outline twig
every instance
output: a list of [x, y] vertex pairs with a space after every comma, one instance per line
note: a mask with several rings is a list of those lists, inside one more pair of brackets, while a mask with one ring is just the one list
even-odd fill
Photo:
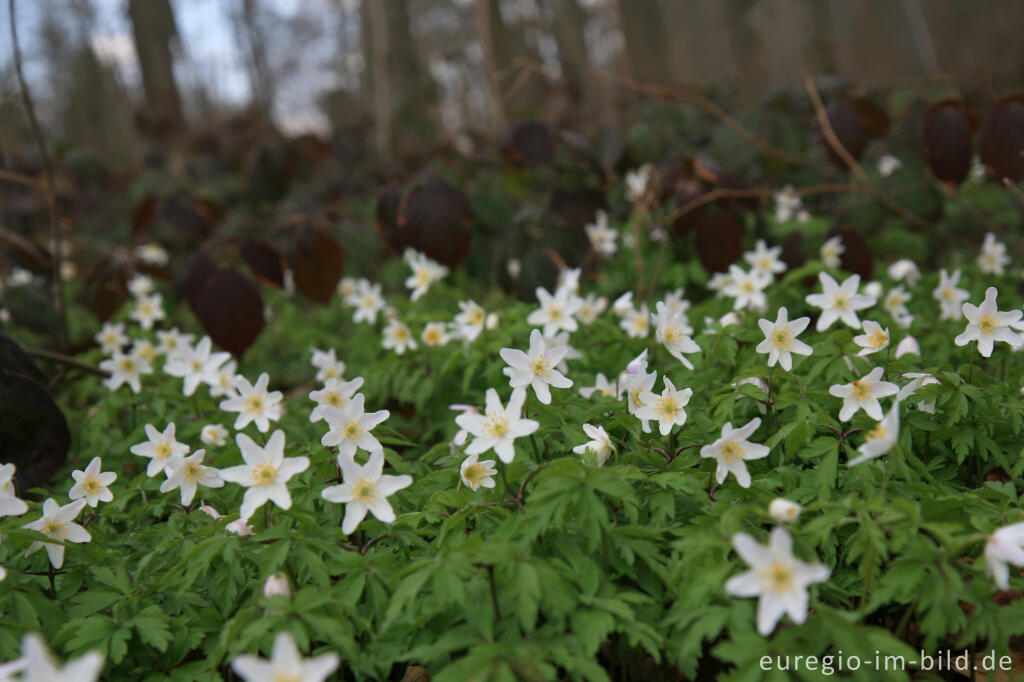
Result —
[[1010, 192], [1013, 197], [1020, 203], [1022, 208], [1024, 208], [1024, 193], [1008, 178], [1003, 178], [1002, 183]]
[[51, 284], [55, 308], [61, 321], [60, 340], [62, 347], [67, 347], [68, 327], [64, 301], [63, 280], [61, 276], [61, 255], [55, 186], [51, 161], [45, 145], [29, 91], [23, 75], [21, 53], [17, 33], [16, 23], [15, 0], [8, 0], [9, 23], [12, 46], [12, 53], [19, 90], [43, 169], [51, 226], [52, 278]]
[[43, 187], [42, 183], [36, 178], [12, 171], [0, 169], [0, 179], [8, 180], [14, 182], [37, 188]]
[[880, 203], [894, 213], [922, 228], [930, 227], [928, 222], [916, 216], [894, 202], [875, 188], [863, 169], [841, 142], [832, 127], [820, 96], [812, 78], [808, 77], [805, 81], [805, 87], [814, 108], [817, 120], [830, 147], [840, 158], [850, 171], [860, 182], [864, 192], [871, 195]]
[[52, 361], [67, 366], [72, 367], [98, 375], [106, 377], [108, 373], [93, 365], [78, 360], [70, 356], [57, 352], [40, 349], [26, 347], [24, 349], [27, 354]]

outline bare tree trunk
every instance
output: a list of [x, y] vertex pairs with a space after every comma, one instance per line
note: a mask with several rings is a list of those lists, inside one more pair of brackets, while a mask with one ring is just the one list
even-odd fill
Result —
[[259, 0], [241, 0], [234, 17], [237, 42], [247, 56], [248, 68], [252, 94], [252, 106], [267, 120], [271, 119], [275, 90], [274, 77], [270, 70], [267, 52], [266, 38], [259, 17], [260, 13]]
[[366, 41], [367, 66], [374, 118], [374, 135], [377, 151], [381, 156], [390, 157], [394, 154], [392, 137], [393, 117], [391, 98], [391, 77], [388, 54], [389, 46], [388, 23], [384, 0], [363, 0], [364, 15], [367, 19], [367, 29], [363, 34]]
[[579, 5], [577, 0], [557, 0], [554, 12], [554, 34], [558, 44], [564, 81], [569, 89], [570, 114], [574, 114], [577, 121], [565, 121], [569, 127], [578, 128], [578, 122], [598, 123], [596, 95], [594, 91], [595, 81], [588, 72], [589, 66], [589, 55], [585, 41], [584, 28], [588, 15]]
[[169, 0], [129, 0], [128, 13], [132, 24], [135, 47], [141, 69], [146, 101], [145, 117], [162, 130], [171, 133], [179, 130], [185, 125], [180, 95], [174, 76], [171, 42], [178, 37], [173, 10]]
[[477, 23], [478, 37], [485, 52], [485, 59], [488, 66], [488, 78], [492, 92], [492, 98], [501, 102], [500, 120], [535, 117], [539, 114], [544, 102], [545, 86], [543, 76], [532, 68], [515, 68], [524, 65], [536, 65], [539, 61], [538, 57], [529, 47], [521, 29], [505, 24], [500, 11], [501, 0], [477, 0]]
[[625, 51], [629, 66], [630, 75], [637, 80], [650, 83], [667, 84], [671, 82], [668, 66], [667, 56], [669, 52], [665, 22], [658, 0], [618, 0], [620, 26], [625, 43]]

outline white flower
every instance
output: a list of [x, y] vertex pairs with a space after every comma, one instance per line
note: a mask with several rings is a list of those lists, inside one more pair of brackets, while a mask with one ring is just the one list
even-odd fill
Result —
[[187, 457], [175, 456], [168, 461], [165, 471], [167, 478], [160, 486], [160, 493], [166, 493], [180, 488], [182, 505], [190, 505], [196, 492], [198, 484], [210, 488], [221, 488], [225, 483], [217, 469], [202, 464], [205, 456], [205, 450], [201, 449]]
[[432, 284], [448, 274], [448, 268], [434, 261], [422, 253], [409, 249], [404, 256], [412, 271], [412, 275], [405, 280], [405, 286], [411, 290], [411, 300], [415, 301], [424, 295]]
[[652, 168], [650, 164], [645, 164], [638, 168], [627, 172], [624, 179], [627, 200], [631, 203], [637, 203], [645, 196], [652, 173]]
[[986, 572], [993, 577], [997, 587], [1003, 590], [1009, 590], [1009, 564], [1024, 568], [1024, 522], [1002, 527], [993, 532], [986, 543], [985, 552]]
[[820, 249], [820, 257], [824, 264], [829, 267], [834, 269], [840, 267], [841, 257], [845, 250], [841, 237], [835, 236], [827, 240]]
[[876, 303], [875, 299], [857, 293], [860, 282], [860, 276], [855, 274], [846, 279], [841, 285], [827, 273], [822, 272], [818, 275], [823, 288], [823, 293], [807, 295], [805, 299], [807, 303], [822, 310], [816, 326], [817, 331], [823, 331], [829, 328], [836, 320], [840, 320], [850, 327], [855, 329], [860, 327], [861, 323], [856, 311], [870, 307]]
[[664, 390], [660, 395], [649, 391], [642, 392], [639, 397], [645, 404], [636, 411], [636, 416], [642, 420], [658, 420], [661, 435], [668, 435], [674, 425], [682, 426], [685, 422], [687, 417], [684, 407], [689, 403], [693, 392], [689, 387], [678, 391], [668, 377], [663, 377]]
[[135, 299], [140, 299], [154, 293], [154, 283], [152, 278], [142, 273], [135, 273], [127, 284], [128, 290]]
[[597, 210], [595, 217], [595, 222], [585, 225], [585, 231], [594, 250], [598, 253], [606, 257], [613, 256], [617, 250], [617, 240], [618, 232], [608, 227], [607, 214], [602, 210]]
[[328, 406], [338, 408], [344, 407], [363, 385], [364, 381], [361, 376], [349, 381], [342, 381], [338, 379], [328, 379], [323, 389], [310, 392], [308, 397], [317, 403], [310, 415], [310, 421], [314, 422], [324, 419], [322, 406]]
[[346, 368], [346, 363], [336, 357], [336, 352], [333, 348], [323, 351], [312, 347], [311, 352], [311, 365], [318, 370], [316, 380], [324, 383], [330, 379], [343, 379]]
[[276, 421], [282, 413], [281, 401], [284, 395], [279, 391], [268, 392], [269, 377], [267, 373], [261, 373], [255, 385], [251, 384], [243, 375], [237, 375], [235, 379], [236, 394], [218, 404], [221, 410], [239, 413], [234, 424], [234, 429], [239, 431], [253, 421], [260, 433], [266, 433], [269, 429], [271, 420]]
[[623, 313], [619, 325], [626, 333], [630, 338], [645, 338], [648, 336], [650, 327], [650, 315], [648, 307], [646, 303], [642, 303], [639, 309], [631, 307]]
[[780, 256], [782, 249], [781, 245], [768, 248], [764, 240], [760, 239], [756, 241], [754, 251], [745, 253], [743, 257], [752, 268], [752, 272], [765, 275], [772, 277], [776, 274], [784, 272], [787, 269], [785, 263], [781, 261]]
[[286, 484], [291, 477], [304, 471], [309, 467], [310, 459], [304, 456], [286, 458], [284, 454], [285, 442], [285, 433], [281, 430], [275, 430], [269, 438], [265, 446], [258, 445], [245, 433], [236, 434], [236, 442], [245, 463], [241, 465], [226, 468], [220, 471], [220, 479], [247, 487], [240, 510], [240, 519], [247, 522], [254, 512], [269, 500], [285, 511], [291, 507], [292, 501]]
[[443, 322], [430, 322], [425, 325], [420, 338], [426, 346], [431, 346], [435, 347], [444, 345], [448, 342], [449, 338], [446, 326]]
[[[569, 344], [569, 332], [561, 332], [561, 333], [549, 336], [545, 334], [544, 339], [549, 354], [557, 350], [565, 349], [565, 354], [560, 362], [556, 365], [556, 369], [564, 374], [568, 373], [568, 366], [567, 361], [582, 358], [582, 354], [575, 348]], [[507, 376], [511, 376], [514, 371], [511, 367], [506, 366], [502, 372]]]
[[[61, 507], [53, 498], [48, 498], [43, 504], [41, 518], [24, 525], [23, 528], [39, 531], [51, 539], [68, 543], [82, 543], [91, 541], [91, 534], [74, 521], [88, 502], [81, 498]], [[37, 541], [32, 543], [26, 552], [26, 556], [32, 554], [44, 546], [52, 566], [59, 569], [63, 565], [65, 544], [55, 544], [44, 541]]]
[[0, 466], [0, 517], [9, 516], [18, 516], [28, 511], [28, 505], [16, 496], [16, 492], [13, 483], [13, 478], [16, 468], [14, 464], [4, 464]]
[[408, 326], [394, 318], [389, 320], [383, 332], [382, 348], [391, 349], [400, 356], [408, 350], [415, 350], [418, 346], [413, 335]]
[[986, 274], [990, 274], [1000, 276], [1004, 274], [1005, 266], [1009, 264], [1010, 259], [1006, 251], [1006, 246], [1001, 242], [997, 241], [993, 233], [986, 233], [977, 262], [981, 271]]
[[544, 336], [550, 336], [561, 330], [570, 331], [575, 331], [578, 327], [575, 317], [582, 304], [582, 300], [577, 297], [566, 287], [561, 287], [552, 295], [542, 287], [537, 287], [536, 294], [541, 307], [533, 312], [526, 318], [528, 323], [535, 326], [543, 326], [543, 332]]
[[338, 283], [336, 290], [338, 296], [342, 299], [344, 304], [349, 304], [347, 300], [349, 297], [357, 292], [365, 279], [359, 279], [351, 277], [342, 277]]
[[512, 461], [515, 455], [514, 440], [534, 433], [539, 426], [539, 422], [520, 417], [526, 394], [525, 390], [514, 390], [509, 400], [507, 407], [502, 404], [495, 389], [489, 388], [485, 395], [485, 414], [464, 413], [456, 417], [456, 424], [473, 435], [474, 439], [466, 449], [467, 454], [480, 454], [492, 448], [503, 462], [508, 463]]
[[965, 290], [957, 287], [962, 272], [958, 269], [948, 276], [946, 270], [942, 269], [940, 273], [940, 282], [932, 294], [934, 299], [939, 301], [941, 310], [941, 319], [958, 320], [962, 318], [962, 304], [969, 297], [969, 293]]
[[289, 632], [283, 631], [276, 635], [273, 647], [271, 659], [267, 660], [259, 657], [245, 654], [236, 656], [231, 662], [232, 670], [247, 682], [323, 682], [339, 666], [339, 658], [335, 653], [329, 653], [309, 659], [302, 658], [293, 638]]
[[150, 424], [145, 424], [145, 431], [149, 440], [145, 442], [134, 445], [129, 449], [131, 453], [140, 456], [150, 458], [146, 473], [148, 477], [152, 477], [164, 470], [169, 459], [174, 456], [185, 456], [189, 451], [189, 446], [177, 441], [175, 435], [176, 427], [173, 422], [168, 424], [162, 433]]
[[592, 293], [580, 300], [580, 305], [576, 315], [579, 322], [589, 325], [607, 308], [608, 302], [606, 298], [597, 296]]
[[843, 405], [839, 414], [840, 421], [848, 421], [859, 409], [863, 409], [868, 416], [877, 421], [882, 419], [882, 408], [877, 398], [885, 397], [897, 394], [899, 389], [895, 384], [880, 380], [884, 371], [882, 367], [876, 367], [868, 374], [859, 380], [843, 385], [834, 385], [830, 387], [829, 392], [833, 396], [843, 398]]
[[346, 510], [342, 525], [342, 532], [348, 536], [353, 533], [369, 511], [381, 522], [389, 524], [395, 520], [396, 516], [387, 498], [394, 493], [411, 485], [412, 481], [411, 476], [405, 475], [395, 476], [382, 474], [385, 461], [382, 449], [371, 453], [366, 465], [361, 466], [352, 458], [338, 457], [344, 481], [341, 485], [332, 486], [322, 490], [321, 495], [326, 501], [346, 504]]
[[711, 277], [706, 286], [709, 289], [716, 292], [716, 298], [719, 297], [724, 296], [725, 289], [731, 286], [733, 282], [731, 277], [728, 273], [716, 272]]
[[877, 170], [882, 177], [888, 177], [897, 170], [901, 168], [903, 164], [899, 159], [894, 156], [889, 154], [886, 154], [878, 159], [877, 166]]
[[689, 335], [694, 331], [688, 324], [684, 313], [663, 301], [659, 301], [656, 305], [657, 313], [652, 315], [652, 320], [655, 325], [655, 339], [666, 347], [671, 355], [677, 359], [688, 369], [692, 370], [694, 365], [683, 355], [700, 352], [701, 348]]
[[535, 329], [531, 332], [529, 352], [525, 353], [517, 349], [505, 348], [501, 349], [500, 356], [511, 367], [510, 386], [514, 389], [525, 389], [531, 386], [542, 404], [551, 404], [550, 386], [557, 388], [569, 388], [574, 383], [555, 368], [564, 359], [568, 351], [566, 346], [549, 349], [540, 330]]
[[921, 355], [920, 345], [914, 336], [908, 335], [900, 341], [896, 349], [894, 357], [898, 359], [904, 355], [911, 354], [919, 356]]
[[219, 369], [230, 357], [230, 353], [224, 352], [212, 353], [212, 341], [208, 336], [204, 336], [194, 347], [188, 346], [181, 347], [178, 353], [168, 359], [163, 370], [169, 375], [183, 378], [183, 396], [192, 396], [201, 382], [213, 386], [220, 384]]
[[153, 370], [150, 364], [144, 359], [133, 354], [126, 355], [116, 350], [112, 356], [99, 364], [99, 368], [112, 374], [103, 383], [110, 391], [115, 391], [126, 383], [137, 394], [141, 389], [141, 375], [151, 374]]
[[802, 317], [792, 321], [788, 321], [788, 309], [783, 306], [778, 310], [776, 319], [774, 323], [767, 319], [759, 319], [758, 323], [765, 338], [755, 349], [757, 353], [768, 354], [768, 366], [773, 367], [778, 362], [787, 372], [792, 370], [792, 354], [807, 356], [812, 354], [813, 350], [810, 346], [796, 338], [801, 333], [805, 330], [810, 321], [808, 317]]
[[[927, 373], [906, 373], [901, 376], [912, 380], [902, 388], [901, 388], [897, 395], [897, 401], [903, 401], [918, 390], [921, 386], [940, 383], [935, 377]], [[935, 411], [935, 402], [920, 401], [917, 405], [918, 409], [933, 415]]]
[[612, 312], [621, 318], [634, 309], [633, 302], [633, 294], [631, 291], [627, 291], [615, 299], [612, 304]]
[[761, 418], [755, 418], [742, 427], [733, 428], [731, 422], [726, 422], [722, 429], [720, 438], [712, 443], [701, 448], [700, 455], [704, 458], [717, 459], [716, 480], [719, 485], [724, 482], [729, 472], [733, 473], [741, 487], [750, 488], [751, 478], [745, 464], [747, 460], [762, 459], [770, 453], [770, 447], [753, 443], [747, 439], [760, 427]]
[[776, 521], [780, 523], [788, 523], [796, 520], [802, 512], [802, 507], [800, 504], [785, 498], [778, 497], [773, 499], [769, 505], [768, 510], [769, 515]]
[[84, 498], [89, 506], [95, 508], [100, 501], [109, 502], [114, 499], [109, 487], [117, 478], [117, 474], [113, 472], [101, 472], [102, 461], [100, 457], [94, 457], [83, 471], [71, 471], [72, 478], [75, 482], [68, 494], [70, 500]]
[[795, 217], [802, 222], [806, 219], [800, 214], [804, 213], [801, 197], [793, 190], [792, 186], [787, 186], [775, 193], [774, 197], [775, 205], [775, 218], [777, 222], [782, 223], [788, 222]]
[[866, 356], [878, 352], [887, 348], [890, 343], [889, 329], [883, 329], [877, 322], [869, 320], [864, 320], [862, 327], [864, 334], [853, 337], [853, 342], [862, 348], [857, 356]]
[[468, 300], [457, 303], [461, 312], [455, 316], [454, 321], [455, 331], [465, 342], [472, 342], [481, 334], [484, 329], [486, 321], [486, 311], [474, 301]]
[[136, 247], [134, 254], [139, 260], [152, 265], [167, 265], [169, 258], [167, 251], [160, 245], [156, 243], [149, 243]]
[[808, 605], [808, 593], [807, 588], [810, 584], [827, 580], [830, 575], [829, 567], [819, 563], [809, 564], [795, 558], [792, 552], [792, 538], [784, 528], [776, 527], [772, 530], [769, 546], [761, 545], [746, 533], [736, 533], [732, 539], [735, 550], [752, 569], [728, 580], [724, 589], [731, 595], [737, 597], [759, 597], [757, 617], [757, 630], [763, 636], [769, 635], [783, 614], [788, 613], [795, 624], [801, 624], [806, 620]]
[[876, 281], [868, 281], [863, 287], [863, 294], [876, 301], [881, 298], [882, 298], [884, 291], [882, 284]]
[[460, 467], [460, 480], [469, 488], [474, 491], [481, 487], [488, 488], [494, 488], [496, 484], [493, 476], [498, 472], [494, 467], [496, 461], [492, 460], [479, 461], [479, 454], [475, 453], [467, 456]]
[[389, 418], [390, 412], [385, 410], [369, 413], [364, 412], [365, 397], [361, 394], [357, 394], [341, 407], [325, 405], [320, 406], [321, 413], [330, 430], [321, 438], [321, 444], [327, 447], [338, 446], [341, 460], [352, 460], [358, 448], [366, 450], [372, 454], [383, 451], [382, 444], [370, 433], [372, 429]]
[[998, 290], [994, 287], [989, 287], [982, 303], [978, 306], [968, 303], [963, 303], [962, 312], [968, 322], [964, 332], [954, 338], [954, 343], [959, 347], [976, 340], [979, 353], [984, 357], [990, 357], [996, 340], [1013, 345], [1017, 344], [1017, 334], [1010, 328], [1018, 326], [1023, 311], [1017, 309], [1001, 313], [997, 308], [997, 300]]
[[603, 373], [597, 373], [595, 380], [595, 385], [591, 387], [582, 387], [578, 390], [583, 397], [589, 398], [596, 392], [603, 396], [619, 398], [621, 393], [621, 389], [616, 387], [616, 385], [607, 379]]
[[228, 430], [220, 424], [207, 424], [201, 429], [200, 436], [200, 440], [206, 445], [214, 447], [221, 447], [226, 444], [226, 440], [229, 434]]
[[[657, 379], [657, 372], [646, 373], [646, 349], [641, 356], [641, 362], [634, 361], [620, 377], [619, 382], [620, 388], [627, 395], [627, 408], [631, 414], [641, 420], [642, 429], [644, 433], [650, 433], [650, 418], [641, 417], [641, 410], [647, 406], [644, 395], [652, 391]], [[632, 372], [629, 367], [633, 367]]]
[[18, 287], [30, 285], [35, 281], [35, 276], [31, 271], [24, 268], [16, 267], [12, 269], [12, 270], [8, 280], [8, 285], [12, 287]]
[[859, 456], [848, 461], [848, 466], [852, 467], [861, 463], [880, 457], [889, 452], [899, 439], [899, 399], [897, 399], [883, 419], [879, 420], [874, 428], [865, 435], [866, 441], [858, 448]]
[[573, 448], [573, 452], [579, 455], [583, 455], [590, 452], [594, 455], [597, 465], [602, 466], [616, 449], [609, 436], [603, 427], [586, 423], [582, 425], [584, 433], [591, 439], [587, 442]]
[[[92, 650], [77, 658], [69, 661], [63, 666], [59, 665], [50, 652], [46, 643], [39, 634], [31, 633], [23, 638], [21, 648], [22, 657], [16, 661], [0, 666], [0, 680], [19, 680], [23, 682], [94, 682], [98, 680], [104, 664], [104, 656], [100, 651]], [[20, 677], [12, 678], [6, 675], [20, 671]]]
[[291, 599], [292, 591], [290, 582], [286, 574], [282, 572], [278, 572], [271, 575], [265, 580], [263, 588], [263, 593], [266, 598], [280, 596]]
[[722, 294], [736, 298], [733, 306], [735, 310], [750, 309], [756, 311], [763, 311], [766, 307], [766, 297], [763, 290], [771, 283], [772, 275], [755, 270], [748, 273], [744, 272], [739, 266], [731, 265], [729, 271], [730, 283], [722, 289]]
[[164, 319], [165, 313], [163, 307], [162, 296], [158, 293], [138, 298], [129, 316], [133, 319], [137, 321], [144, 330], [148, 330], [152, 329], [156, 321]]
[[129, 340], [124, 331], [124, 323], [105, 323], [95, 337], [96, 342], [100, 345], [103, 353], [109, 355], [120, 352], [123, 347], [127, 344]]
[[909, 316], [909, 312], [905, 304], [910, 301], [911, 297], [902, 286], [897, 286], [890, 290], [883, 300], [882, 306], [889, 315], [898, 321]]
[[518, 279], [522, 269], [522, 261], [516, 258], [510, 258], [506, 264], [506, 269], [509, 275], [513, 280]]
[[246, 523], [244, 519], [240, 518], [226, 524], [225, 529], [226, 530], [239, 536], [240, 537], [246, 537], [254, 534], [254, 530], [252, 526]]
[[914, 287], [920, 277], [920, 271], [917, 265], [912, 261], [908, 259], [900, 259], [891, 264], [888, 269], [889, 277], [898, 282], [905, 281], [908, 287]]
[[158, 351], [156, 347], [149, 339], [139, 338], [133, 340], [130, 351], [130, 354], [145, 360], [152, 365], [158, 355]]
[[381, 285], [362, 280], [357, 291], [347, 298], [346, 302], [356, 309], [353, 315], [353, 322], [366, 322], [370, 324], [375, 324], [379, 312], [385, 307], [386, 303], [381, 293]]
[[209, 388], [211, 397], [221, 397], [228, 398], [237, 396], [236, 380], [237, 372], [237, 361], [231, 360], [220, 366], [216, 373], [216, 379], [210, 384]]
[[191, 345], [194, 335], [180, 332], [176, 327], [166, 331], [157, 331], [156, 334], [159, 341], [158, 351], [163, 354], [169, 359], [176, 355], [184, 348]]

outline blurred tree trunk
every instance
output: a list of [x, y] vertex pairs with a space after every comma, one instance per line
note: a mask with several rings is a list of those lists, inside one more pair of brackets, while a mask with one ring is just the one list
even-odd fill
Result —
[[178, 36], [171, 0], [129, 0], [128, 13], [132, 24], [135, 47], [141, 71], [146, 102], [140, 126], [152, 126], [151, 134], [172, 134], [183, 129], [184, 119], [180, 95], [174, 76], [171, 44]]
[[407, 0], [362, 0], [363, 31], [362, 35], [367, 77], [367, 90], [371, 98], [377, 150], [383, 155], [404, 158], [420, 155], [430, 150], [436, 141], [437, 131], [434, 119], [437, 95], [433, 81], [421, 64], [411, 32]]
[[579, 6], [578, 0], [557, 0], [554, 10], [554, 33], [558, 46], [564, 80], [568, 89], [569, 107], [568, 115], [576, 119], [562, 123], [577, 130], [582, 122], [597, 123], [599, 119], [595, 77], [588, 72], [590, 64], [584, 33], [584, 28], [587, 18], [586, 12]]
[[[506, 24], [500, 10], [501, 0], [477, 0], [477, 32], [488, 70], [488, 79], [495, 110], [495, 122], [499, 126], [510, 120], [538, 117], [543, 105], [546, 89], [543, 75], [534, 68], [540, 61], [538, 57], [529, 47], [521, 28]], [[528, 68], [515, 68], [524, 65]]]
[[258, 114], [267, 120], [271, 119], [275, 89], [274, 79], [269, 66], [266, 39], [260, 20], [260, 9], [258, 0], [241, 0], [234, 17], [236, 40], [246, 57], [252, 94], [252, 106]]
[[644, 82], [659, 84], [667, 84], [671, 82], [667, 56], [669, 52], [665, 21], [658, 0], [618, 0], [620, 26], [625, 43], [625, 51], [629, 66], [630, 75], [635, 79]]

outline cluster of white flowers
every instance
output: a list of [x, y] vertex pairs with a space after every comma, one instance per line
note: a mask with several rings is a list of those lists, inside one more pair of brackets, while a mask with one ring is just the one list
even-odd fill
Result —
[[787, 186], [775, 193], [774, 197], [775, 205], [775, 220], [779, 223], [785, 223], [795, 219], [798, 223], [805, 223], [810, 219], [810, 215], [804, 207], [800, 195], [796, 192], [792, 186]]

